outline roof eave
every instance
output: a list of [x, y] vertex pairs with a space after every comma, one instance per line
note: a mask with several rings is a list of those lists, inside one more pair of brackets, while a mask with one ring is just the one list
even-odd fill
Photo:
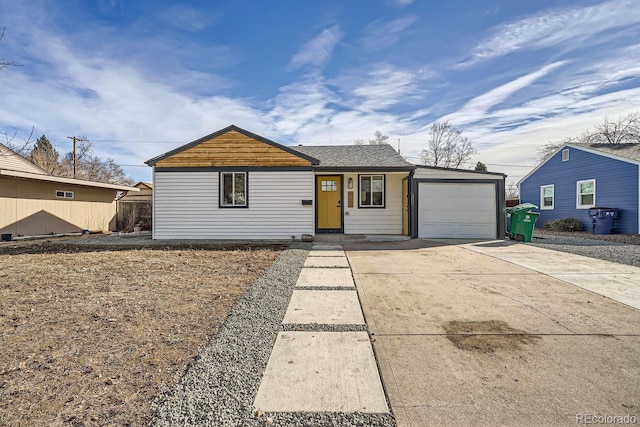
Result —
[[496, 175], [500, 176], [507, 177], [507, 175], [503, 173], [498, 172], [484, 171], [480, 171], [467, 169], [451, 168], [433, 166], [421, 165], [416, 165], [417, 168], [429, 169], [438, 170], [458, 172], [469, 173], [485, 174], [490, 175]]
[[366, 171], [377, 171], [375, 172], [384, 171], [411, 171], [417, 168], [414, 166], [325, 166], [319, 165], [321, 166], [314, 166], [314, 170], [319, 171], [335, 171], [340, 172], [353, 171], [357, 172]]
[[48, 175], [41, 175], [32, 173], [8, 170], [0, 170], [0, 176], [4, 176], [16, 178], [28, 179], [40, 181], [82, 186], [109, 189], [120, 191], [128, 191], [139, 192], [140, 188], [114, 184], [100, 183], [98, 182], [81, 180], [70, 178], [59, 177]]

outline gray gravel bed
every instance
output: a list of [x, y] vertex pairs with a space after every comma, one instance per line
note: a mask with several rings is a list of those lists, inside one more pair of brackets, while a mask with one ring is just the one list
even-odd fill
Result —
[[534, 235], [531, 245], [544, 248], [615, 262], [640, 267], [640, 245], [626, 244], [610, 241], [564, 236], [547, 235], [539, 236]]
[[153, 403], [154, 426], [256, 426], [396, 426], [395, 419], [391, 414], [295, 413], [254, 413], [253, 402], [269, 358], [298, 277], [308, 254], [309, 244], [295, 243], [277, 257], [272, 265], [268, 267], [236, 305], [214, 339], [198, 355], [181, 378], [160, 394]]
[[288, 324], [283, 324], [280, 330], [287, 331], [300, 331], [323, 332], [368, 332], [367, 324], [363, 325], [353, 324], [349, 325], [345, 324], [322, 324], [314, 323], [308, 324], [290, 323]]
[[[100, 234], [71, 238], [74, 244], [83, 245], [110, 245], [117, 246], [121, 245], [125, 246], [134, 245], [158, 246], [169, 245], [175, 246], [182, 245], [226, 245], [233, 244], [258, 243], [263, 245], [272, 244], [287, 244], [292, 243], [291, 240], [267, 240], [251, 241], [252, 240], [213, 239], [153, 239], [150, 233], [142, 233], [138, 234], [134, 233], [122, 234], [115, 233], [111, 234]], [[310, 243], [305, 245], [310, 247]]]

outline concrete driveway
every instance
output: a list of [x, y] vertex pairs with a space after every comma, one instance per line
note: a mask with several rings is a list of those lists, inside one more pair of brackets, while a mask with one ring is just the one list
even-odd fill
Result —
[[[640, 413], [640, 310], [543, 273], [544, 269], [522, 254], [523, 244], [510, 251], [518, 254], [513, 262], [507, 261], [505, 242], [484, 243], [480, 246], [412, 240], [394, 243], [363, 243], [344, 245], [353, 273], [385, 387], [399, 426], [456, 425], [571, 425], [601, 421], [637, 420]], [[535, 248], [537, 263], [559, 266], [575, 263], [574, 255]], [[605, 283], [616, 278], [606, 270], [619, 264], [591, 260], [593, 279]], [[617, 274], [639, 289], [640, 269], [629, 268]], [[527, 267], [517, 265], [517, 258], [526, 260]], [[502, 259], [494, 257], [501, 252]]]

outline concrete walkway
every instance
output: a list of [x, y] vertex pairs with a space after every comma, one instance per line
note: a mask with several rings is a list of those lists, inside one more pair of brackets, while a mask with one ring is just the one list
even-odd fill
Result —
[[278, 335], [254, 403], [255, 409], [267, 412], [318, 412], [351, 413], [358, 412], [388, 414], [389, 410], [347, 258], [341, 246], [334, 244], [316, 244], [310, 252], [300, 275], [283, 320], [283, 330]]
[[515, 264], [564, 281], [628, 305], [635, 308], [640, 309], [640, 268], [578, 255], [563, 253], [533, 246], [503, 241], [495, 241], [491, 242], [478, 242], [460, 245], [464, 248]]

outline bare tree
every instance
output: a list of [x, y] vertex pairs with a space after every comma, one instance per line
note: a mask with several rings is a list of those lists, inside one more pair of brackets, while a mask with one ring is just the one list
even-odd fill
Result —
[[353, 144], [360, 145], [366, 145], [364, 144], [377, 145], [388, 144], [389, 136], [384, 134], [381, 131], [377, 130], [374, 133], [374, 138], [366, 141], [363, 139], [356, 139]]
[[611, 144], [634, 143], [640, 143], [640, 117], [637, 112], [619, 118], [615, 121], [611, 120], [606, 116], [589, 131], [584, 132], [580, 135], [575, 137], [568, 137], [558, 141], [552, 141], [537, 148], [537, 159], [539, 164], [545, 161], [549, 158], [562, 146], [567, 143], [580, 144]]
[[6, 131], [4, 133], [5, 141], [4, 145], [10, 148], [11, 150], [24, 157], [28, 156], [30, 150], [30, 146], [33, 142], [32, 138], [34, 131], [34, 127], [32, 127], [31, 131], [28, 137], [23, 139], [22, 143], [15, 143], [14, 141], [17, 135], [17, 131], [14, 131], [13, 135], [9, 136]]
[[471, 141], [462, 135], [462, 131], [453, 127], [448, 121], [440, 122], [436, 121], [431, 126], [428, 139], [427, 147], [423, 149], [420, 155], [422, 161], [424, 165], [451, 168], [459, 168], [461, 164], [467, 162], [476, 152]]
[[[55, 176], [73, 178], [73, 155], [72, 151], [61, 156], [44, 134], [34, 142], [31, 138], [33, 132], [33, 128], [30, 135], [22, 144], [12, 143], [16, 135], [8, 136], [5, 132], [6, 145], [16, 152]], [[80, 138], [76, 147], [77, 179], [124, 185], [131, 185], [135, 182], [131, 177], [127, 176], [122, 167], [111, 158], [103, 160], [93, 154], [93, 144], [85, 138]]]
[[566, 143], [575, 142], [572, 138], [566, 138], [559, 141], [554, 141], [556, 142], [551, 141], [537, 148], [537, 158], [538, 164], [542, 163], [552, 156], [560, 147]]
[[512, 181], [512, 182], [507, 183], [505, 190], [505, 195], [507, 199], [516, 199], [520, 196], [519, 195], [518, 187], [516, 183]]
[[622, 143], [640, 143], [640, 116], [635, 112], [619, 118], [615, 121], [611, 120], [606, 116], [596, 125], [594, 130], [589, 136], [588, 141], [583, 142], [596, 143], [621, 144]]
[[[8, 67], [13, 66], [17, 66], [17, 64], [11, 61], [5, 60], [6, 59], [0, 57], [0, 71], [1, 71]], [[0, 43], [2, 43], [6, 33], [6, 28], [2, 28], [2, 32], [0, 35]]]
[[[114, 159], [110, 158], [103, 160], [98, 157], [93, 155], [93, 145], [87, 138], [83, 137], [78, 140], [76, 148], [76, 178], [78, 179], [124, 185], [130, 185], [135, 182], [129, 177], [128, 177], [120, 165], [117, 164]], [[73, 153], [69, 152], [62, 161], [64, 176], [73, 177]]]

